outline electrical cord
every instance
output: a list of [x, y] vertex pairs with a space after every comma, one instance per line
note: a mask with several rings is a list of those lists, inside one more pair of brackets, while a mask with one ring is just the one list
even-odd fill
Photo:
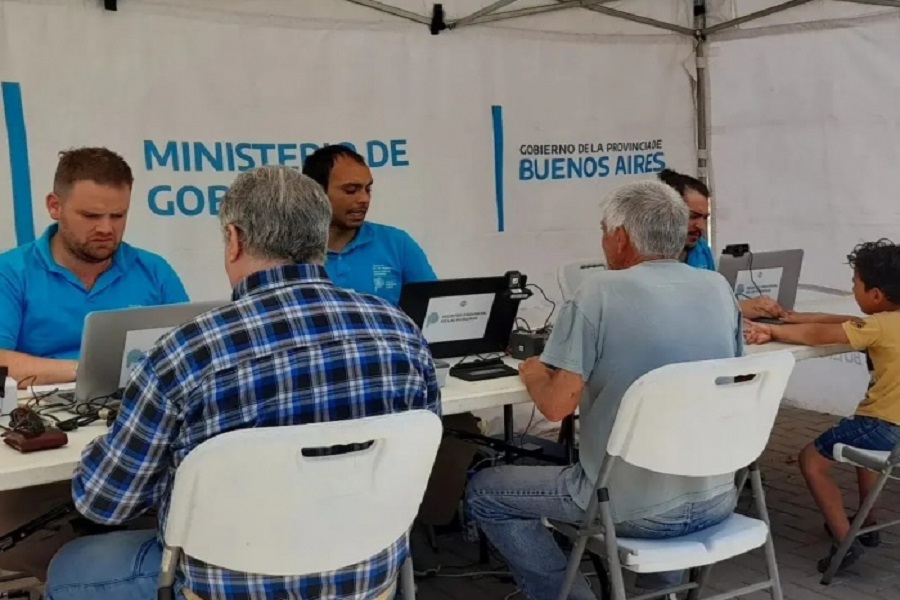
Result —
[[557, 303], [549, 298], [543, 288], [536, 284], [531, 283], [526, 286], [528, 288], [533, 288], [539, 291], [544, 300], [551, 305], [551, 309], [542, 327], [533, 333], [544, 333], [549, 330], [553, 315], [554, 315], [557, 307]]
[[[37, 395], [32, 391], [33, 396], [25, 406], [14, 410], [10, 413], [11, 421], [10, 429], [0, 425], [4, 429], [37, 435], [43, 432], [48, 424], [63, 431], [72, 431], [100, 420], [110, 421], [117, 413], [122, 394], [121, 389], [111, 394], [96, 397], [81, 403], [72, 401], [61, 404], [55, 404], [40, 406], [40, 401], [47, 398], [48, 394]], [[76, 415], [67, 419], [62, 419], [51, 413], [66, 410]], [[38, 432], [37, 420], [41, 423], [41, 428]], [[28, 430], [21, 430], [22, 426]], [[31, 427], [26, 423], [32, 423]]]
[[9, 413], [10, 421], [9, 428], [0, 424], [0, 428], [10, 432], [20, 433], [26, 436], [38, 436], [46, 431], [46, 426], [44, 420], [38, 414], [26, 407], [17, 407]]
[[536, 414], [536, 405], [533, 405], [531, 415], [526, 427], [520, 435], [518, 445], [520, 449], [524, 449], [524, 439], [527, 435], [534, 421]]
[[[486, 354], [488, 355], [478, 354], [465, 355], [453, 365], [453, 367], [473, 362], [502, 359], [510, 354], [508, 353], [495, 352], [497, 353]], [[474, 360], [467, 360], [471, 358]]]
[[754, 257], [753, 252], [748, 250], [747, 253], [749, 257], [749, 261], [748, 266], [750, 277], [751, 283], [755, 288], [757, 292], [758, 297], [762, 297], [763, 293], [761, 289], [755, 280], [753, 272], [753, 263]]
[[[513, 332], [532, 332], [533, 330], [527, 320], [522, 317], [516, 317], [516, 327]], [[520, 326], [520, 321], [524, 326], [525, 327]]]

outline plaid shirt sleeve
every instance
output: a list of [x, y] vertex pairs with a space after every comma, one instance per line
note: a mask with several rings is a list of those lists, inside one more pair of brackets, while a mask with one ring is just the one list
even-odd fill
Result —
[[167, 491], [169, 479], [174, 471], [168, 449], [176, 433], [178, 418], [170, 400], [154, 369], [154, 361], [148, 360], [140, 363], [131, 376], [126, 387], [117, 419], [105, 436], [100, 437], [86, 448], [73, 478], [73, 498], [78, 511], [90, 520], [103, 524], [120, 524], [157, 505]]
[[439, 385], [437, 381], [436, 371], [433, 359], [427, 345], [423, 345], [420, 354], [421, 365], [424, 365], [423, 373], [426, 381], [426, 387], [425, 406], [416, 408], [422, 408], [435, 412], [438, 416], [442, 416], [441, 395]]

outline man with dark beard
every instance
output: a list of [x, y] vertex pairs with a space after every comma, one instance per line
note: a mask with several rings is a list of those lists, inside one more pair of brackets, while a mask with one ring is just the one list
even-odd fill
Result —
[[[680, 260], [690, 266], [706, 270], [716, 271], [716, 264], [712, 251], [705, 237], [710, 213], [710, 192], [708, 187], [698, 179], [666, 168], [658, 175], [659, 179], [677, 191], [682, 197], [689, 210], [689, 219], [687, 236]], [[766, 296], [742, 299], [738, 302], [745, 319], [768, 318], [784, 319], [788, 313], [778, 304], [776, 300]]]
[[325, 268], [330, 279], [341, 287], [378, 296], [394, 304], [399, 302], [402, 286], [410, 282], [433, 281], [437, 278], [423, 250], [407, 232], [395, 227], [366, 221], [367, 212], [370, 205], [373, 181], [372, 173], [362, 156], [349, 147], [342, 145], [329, 145], [314, 151], [303, 163], [303, 173], [319, 183], [327, 193], [332, 206], [333, 214], [329, 234], [328, 252]]
[[81, 148], [61, 152], [51, 193], [46, 197], [46, 207], [54, 223], [35, 241], [0, 254], [0, 364], [8, 367], [10, 376], [21, 384], [54, 384], [74, 381], [85, 316], [94, 311], [187, 302], [188, 297], [179, 277], [162, 257], [122, 242], [133, 183], [132, 171], [121, 156], [105, 148]]

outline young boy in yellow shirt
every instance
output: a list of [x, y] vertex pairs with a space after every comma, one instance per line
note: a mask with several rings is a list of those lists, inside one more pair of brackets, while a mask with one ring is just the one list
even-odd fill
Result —
[[[747, 343], [757, 344], [775, 341], [810, 345], [849, 344], [853, 349], [867, 352], [872, 378], [864, 400], [860, 404], [854, 416], [843, 419], [802, 450], [798, 461], [807, 485], [826, 521], [826, 526], [834, 540], [830, 554], [819, 562], [819, 572], [826, 570], [834, 553], [849, 531], [850, 523], [845, 511], [841, 491], [829, 474], [833, 463], [833, 446], [838, 443], [875, 451], [891, 451], [900, 440], [900, 247], [887, 240], [859, 244], [847, 258], [853, 270], [853, 295], [865, 318], [814, 313], [793, 313], [783, 320], [785, 324], [745, 323], [744, 335]], [[852, 564], [862, 555], [862, 545], [877, 546], [880, 542], [877, 531], [859, 536], [841, 563], [839, 572]], [[857, 471], [860, 506], [875, 483], [879, 474], [859, 467]], [[865, 525], [875, 524], [874, 510], [868, 515]]]

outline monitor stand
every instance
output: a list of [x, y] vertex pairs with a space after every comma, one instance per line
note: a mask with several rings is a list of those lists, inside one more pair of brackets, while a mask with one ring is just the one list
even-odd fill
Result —
[[518, 371], [504, 363], [502, 359], [498, 358], [483, 359], [459, 363], [450, 368], [449, 375], [465, 381], [480, 381], [518, 375]]

